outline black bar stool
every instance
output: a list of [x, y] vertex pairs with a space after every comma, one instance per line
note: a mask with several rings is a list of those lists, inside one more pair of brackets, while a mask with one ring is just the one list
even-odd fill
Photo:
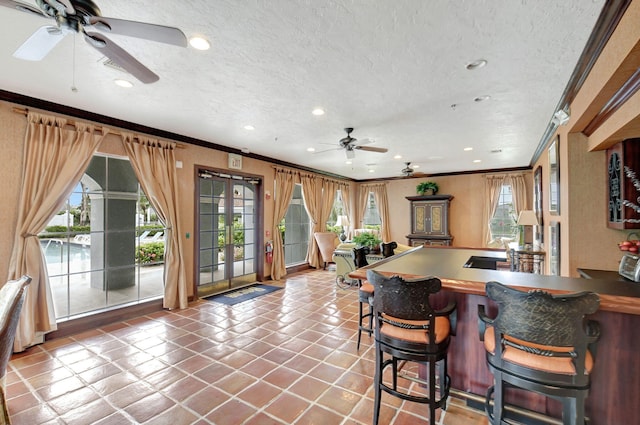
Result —
[[[373, 424], [378, 425], [382, 391], [402, 399], [429, 405], [429, 424], [435, 424], [436, 409], [440, 408], [445, 409], [451, 383], [447, 371], [447, 353], [451, 335], [455, 326], [455, 303], [451, 302], [443, 310], [435, 310], [431, 307], [429, 297], [441, 290], [441, 281], [435, 277], [412, 279], [404, 279], [398, 276], [387, 277], [373, 270], [367, 270], [367, 278], [374, 286], [374, 294], [373, 301], [375, 324], [376, 368], [374, 382], [375, 394]], [[428, 365], [428, 375], [426, 381], [419, 379], [421, 383], [412, 389], [411, 385], [398, 386], [398, 373], [408, 361]], [[385, 370], [387, 366], [391, 368], [391, 382], [385, 382]], [[424, 383], [427, 387], [428, 395], [424, 394]], [[435, 372], [437, 362], [439, 367], [439, 373]], [[436, 386], [440, 388], [436, 398]]]
[[[585, 402], [590, 386], [589, 376], [594, 364], [593, 349], [600, 333], [598, 322], [585, 319], [585, 315], [595, 313], [599, 307], [599, 298], [596, 293], [586, 292], [571, 294], [553, 295], [540, 290], [525, 292], [517, 290], [496, 282], [488, 282], [486, 286], [486, 295], [498, 305], [498, 315], [492, 319], [486, 315], [484, 306], [479, 306], [480, 339], [484, 341], [487, 364], [494, 377], [494, 386], [488, 389], [485, 406], [491, 425], [509, 424], [504, 417], [504, 394], [505, 384], [536, 392], [560, 400], [563, 406], [563, 424], [584, 425], [585, 413]], [[494, 408], [491, 412], [490, 401], [492, 394], [494, 398]]]
[[[373, 310], [372, 303], [374, 292], [374, 288], [372, 284], [366, 280], [363, 281], [359, 281], [358, 297], [359, 303], [359, 313], [357, 346], [357, 350], [359, 350], [362, 332], [366, 332], [370, 337], [373, 332]], [[353, 248], [352, 255], [356, 269], [369, 265], [365, 255], [369, 254], [369, 247], [361, 247], [359, 248]], [[364, 326], [364, 318], [368, 319], [368, 325]], [[365, 303], [368, 309], [365, 314], [364, 307]]]

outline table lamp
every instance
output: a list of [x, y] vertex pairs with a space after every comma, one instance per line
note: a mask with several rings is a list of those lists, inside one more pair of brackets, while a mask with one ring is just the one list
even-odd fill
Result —
[[525, 244], [524, 239], [525, 239], [524, 234], [524, 226], [535, 226], [539, 225], [535, 212], [532, 210], [524, 210], [519, 213], [517, 224], [520, 228], [520, 235], [519, 246], [524, 247]]
[[342, 230], [341, 234], [339, 235], [339, 239], [343, 242], [345, 241], [347, 237], [345, 233], [345, 227], [348, 227], [350, 223], [348, 217], [345, 215], [341, 215], [337, 217], [336, 226], [341, 226]]

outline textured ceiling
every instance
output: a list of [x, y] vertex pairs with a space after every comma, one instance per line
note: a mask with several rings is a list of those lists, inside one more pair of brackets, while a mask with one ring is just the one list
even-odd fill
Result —
[[[161, 77], [158, 82], [146, 86], [132, 79], [134, 88], [117, 88], [112, 80], [128, 76], [121, 71], [104, 66], [100, 53], [88, 46], [80, 36], [68, 36], [40, 63], [15, 59], [12, 54], [45, 20], [2, 7], [3, 31], [0, 50], [1, 69], [0, 88], [13, 92], [285, 161], [357, 179], [400, 176], [405, 160], [420, 166], [418, 172], [439, 173], [529, 166], [605, 1], [566, 0], [474, 0], [453, 2], [412, 0], [332, 0], [156, 1], [106, 0], [97, 2], [104, 16], [179, 27], [189, 37], [200, 33], [210, 40], [213, 48], [205, 52], [121, 36], [109, 36]], [[371, 146], [389, 148], [386, 154], [358, 151], [352, 164], [345, 164], [345, 151], [335, 149], [345, 127], [354, 127], [353, 138], [376, 140]], [[487, 66], [472, 72], [465, 65], [480, 58], [488, 61]], [[323, 117], [310, 114], [315, 107], [325, 108]], [[491, 96], [487, 101], [475, 102], [479, 96]], [[309, 146], [325, 152], [309, 154]], [[244, 130], [244, 125], [252, 125], [256, 130]]]

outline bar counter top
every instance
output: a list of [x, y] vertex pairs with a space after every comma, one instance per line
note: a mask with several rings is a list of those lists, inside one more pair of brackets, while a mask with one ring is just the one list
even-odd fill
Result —
[[349, 276], [356, 279], [366, 279], [366, 269], [374, 269], [385, 274], [399, 274], [407, 277], [436, 276], [442, 280], [443, 289], [461, 293], [480, 295], [485, 295], [485, 283], [489, 281], [497, 281], [507, 285], [524, 289], [540, 289], [553, 293], [560, 293], [590, 291], [597, 293], [600, 297], [600, 310], [640, 315], [640, 283], [606, 279], [591, 279], [551, 276], [517, 272], [480, 269], [464, 267], [470, 257], [474, 256], [495, 258], [499, 261], [506, 261], [506, 252], [502, 250], [488, 250], [468, 248], [420, 246], [351, 272]]

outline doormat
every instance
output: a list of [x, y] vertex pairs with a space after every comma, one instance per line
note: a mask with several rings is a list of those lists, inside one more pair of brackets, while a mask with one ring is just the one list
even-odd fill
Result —
[[236, 290], [203, 298], [208, 301], [212, 301], [222, 303], [228, 305], [234, 305], [273, 292], [283, 288], [278, 286], [259, 284], [256, 284]]

